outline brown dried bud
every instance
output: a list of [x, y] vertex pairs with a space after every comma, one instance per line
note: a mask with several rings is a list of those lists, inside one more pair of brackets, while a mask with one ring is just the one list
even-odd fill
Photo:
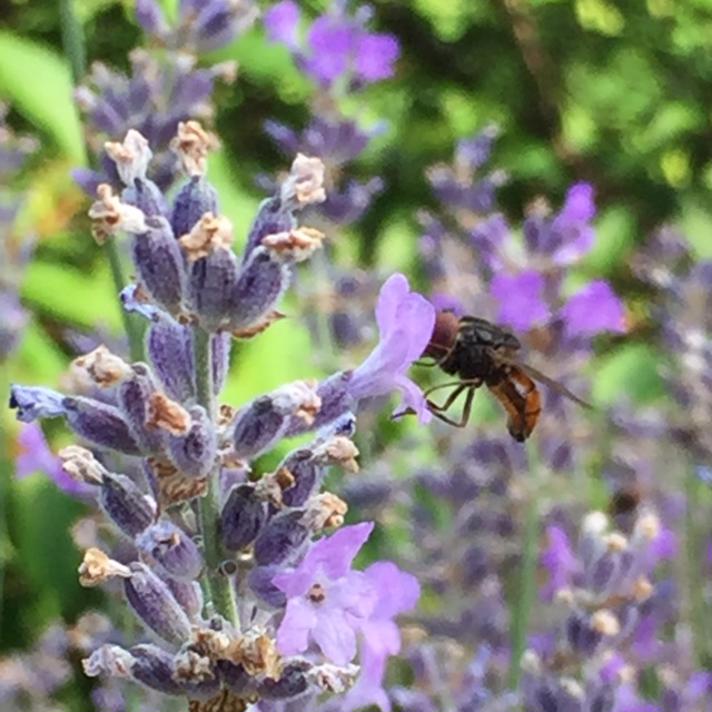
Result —
[[205, 130], [198, 121], [192, 121], [180, 122], [178, 126], [177, 136], [171, 141], [170, 146], [180, 159], [183, 171], [190, 177], [205, 175], [208, 152], [218, 147], [218, 141], [215, 135]]
[[113, 353], [104, 345], [100, 345], [92, 351], [74, 359], [71, 367], [85, 371], [93, 383], [102, 388], [110, 388], [132, 374], [131, 367], [121, 358]]
[[323, 529], [338, 527], [343, 525], [344, 517], [348, 510], [348, 505], [335, 494], [328, 492], [324, 492], [310, 500], [307, 511], [304, 518], [304, 522], [311, 531], [317, 532]]
[[130, 578], [131, 574], [131, 570], [126, 566], [112, 559], [106, 554], [98, 548], [90, 548], [85, 552], [83, 560], [78, 569], [80, 584], [85, 587], [95, 587], [114, 577]]
[[265, 331], [274, 323], [286, 317], [284, 314], [276, 310], [273, 310], [265, 317], [260, 321], [246, 328], [235, 330], [231, 332], [234, 337], [238, 339], [249, 339]]
[[326, 442], [323, 447], [329, 462], [338, 464], [348, 472], [355, 473], [359, 472], [359, 465], [355, 458], [359, 456], [359, 451], [353, 442], [348, 438], [344, 436], [335, 436]]
[[77, 481], [92, 484], [100, 484], [107, 470], [94, 456], [92, 452], [80, 446], [72, 445], [64, 448], [59, 451], [58, 455], [62, 462], [63, 470]]
[[139, 209], [121, 202], [118, 196], [114, 195], [111, 186], [107, 184], [100, 184], [97, 189], [98, 200], [91, 205], [88, 214], [92, 222], [92, 235], [98, 244], [103, 244], [111, 236], [122, 230], [132, 233], [141, 233], [147, 230], [144, 213]]
[[244, 635], [230, 642], [224, 654], [225, 658], [236, 664], [242, 665], [250, 676], [261, 675], [265, 677], [277, 680], [280, 676], [282, 667], [280, 657], [274, 640], [264, 633], [249, 632]]
[[145, 180], [147, 168], [152, 156], [148, 141], [140, 132], [130, 128], [122, 143], [114, 142], [106, 142], [104, 146], [106, 153], [114, 162], [122, 182], [128, 186], [133, 186], [136, 180]]
[[216, 216], [207, 211], [193, 227], [189, 233], [180, 237], [179, 241], [190, 262], [206, 257], [217, 249], [230, 249], [233, 239], [233, 230], [231, 222], [225, 216]]
[[195, 700], [189, 701], [188, 712], [245, 712], [251, 701], [237, 696], [225, 688], [213, 698], [205, 701]]
[[160, 428], [175, 436], [185, 435], [190, 430], [191, 424], [191, 417], [187, 410], [177, 402], [160, 393], [154, 393], [150, 396], [149, 405], [149, 410], [146, 423], [148, 427]]
[[195, 478], [184, 476], [172, 463], [149, 457], [148, 464], [156, 478], [160, 503], [162, 507], [168, 507], [200, 497], [204, 496], [207, 491], [207, 479]]
[[282, 185], [281, 196], [284, 203], [295, 202], [297, 208], [302, 208], [308, 205], [323, 202], [326, 198], [324, 187], [324, 180], [325, 168], [321, 159], [298, 153], [292, 164], [289, 175]]
[[290, 262], [301, 262], [309, 258], [317, 249], [321, 248], [325, 235], [317, 229], [305, 227], [301, 227], [284, 232], [277, 233], [265, 236], [262, 240], [262, 244], [276, 258]]

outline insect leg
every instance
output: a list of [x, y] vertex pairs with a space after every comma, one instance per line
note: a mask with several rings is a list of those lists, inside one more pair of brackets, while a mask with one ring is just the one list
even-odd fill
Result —
[[[427, 404], [431, 411], [440, 411], [440, 412], [448, 410], [461, 394], [468, 386], [460, 382], [457, 382], [449, 384], [443, 384], [449, 386], [456, 385], [455, 389], [449, 394], [445, 402], [441, 406], [428, 399], [427, 400]], [[435, 389], [429, 389], [431, 390], [424, 393], [427, 399], [427, 395]]]
[[426, 397], [435, 391], [460, 385], [478, 387], [481, 385], [481, 380], [477, 379], [459, 379], [461, 380], [447, 382], [442, 384], [437, 384], [426, 390], [424, 394]]
[[[443, 412], [432, 408], [437, 405], [428, 400], [428, 405], [435, 417], [446, 423], [455, 427], [462, 428], [468, 423], [470, 417], [472, 404], [476, 390], [476, 386], [466, 385], [461, 389], [456, 389], [453, 395], [459, 396], [463, 391], [467, 387], [467, 395], [459, 422], [447, 417]], [[448, 407], [453, 404], [449, 403]]]

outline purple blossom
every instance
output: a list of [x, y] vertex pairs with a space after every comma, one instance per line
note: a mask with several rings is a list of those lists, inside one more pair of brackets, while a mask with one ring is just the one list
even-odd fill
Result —
[[576, 183], [569, 188], [564, 204], [559, 214], [554, 218], [551, 229], [556, 236], [558, 244], [553, 253], [554, 261], [560, 265], [567, 265], [574, 262], [590, 251], [594, 243], [595, 233], [589, 223], [595, 216], [596, 212], [593, 187], [587, 183]]
[[18, 479], [23, 479], [37, 472], [43, 472], [63, 491], [70, 495], [84, 495], [91, 491], [89, 487], [71, 478], [64, 470], [60, 459], [53, 453], [49, 447], [41, 427], [34, 423], [22, 425], [17, 438], [17, 444], [19, 451], [15, 460], [15, 471]]
[[348, 385], [350, 395], [356, 400], [372, 396], [383, 395], [395, 389], [401, 392], [405, 406], [416, 412], [422, 424], [428, 422], [431, 416], [421, 389], [405, 374], [410, 365], [421, 356], [431, 337], [435, 321], [435, 310], [431, 303], [421, 295], [411, 291], [407, 280], [403, 274], [396, 273], [386, 281], [380, 291], [376, 311], [376, 317], [379, 329], [379, 343], [364, 362], [354, 371]]
[[377, 82], [392, 76], [400, 50], [397, 39], [393, 35], [368, 32], [363, 25], [364, 17], [346, 15], [340, 8], [316, 18], [308, 30], [305, 46], [301, 46], [298, 30], [300, 16], [298, 5], [290, 0], [286, 0], [274, 6], [265, 16], [265, 25], [269, 39], [287, 46], [307, 73], [319, 84], [328, 87], [341, 78], [348, 75], [365, 84]]
[[546, 321], [550, 316], [550, 311], [543, 298], [543, 293], [545, 285], [544, 277], [538, 272], [534, 270], [525, 270], [516, 275], [497, 274], [492, 280], [490, 287], [491, 294], [499, 304], [497, 320], [501, 323], [508, 325], [518, 331], [526, 331], [538, 324]]
[[300, 17], [300, 12], [297, 3], [290, 0], [284, 0], [275, 5], [266, 12], [264, 16], [264, 22], [268, 37], [271, 41], [281, 43], [292, 49], [296, 49], [298, 42], [298, 28]]
[[287, 655], [306, 652], [310, 642], [314, 642], [332, 663], [344, 666], [356, 656], [359, 623], [368, 619], [378, 599], [378, 593], [364, 573], [351, 570], [352, 561], [373, 530], [373, 523], [366, 522], [356, 525], [344, 527], [332, 536], [322, 539], [313, 546], [299, 566], [274, 577], [273, 582], [288, 598], [285, 615], [277, 632], [277, 644], [280, 652]]
[[549, 525], [546, 530], [547, 540], [547, 545], [540, 557], [542, 566], [546, 568], [549, 574], [549, 579], [541, 594], [543, 600], [552, 600], [557, 592], [571, 584], [572, 577], [578, 569], [578, 563], [571, 547], [569, 539], [565, 531], [559, 525]]
[[570, 298], [559, 312], [564, 320], [566, 333], [570, 338], [579, 336], [590, 337], [605, 331], [621, 333], [625, 331], [625, 320], [623, 304], [605, 280], [596, 280], [589, 283]]
[[394, 76], [394, 65], [399, 55], [399, 45], [394, 35], [384, 34], [371, 34], [365, 33], [356, 37], [355, 48], [355, 70], [359, 78], [368, 83], [376, 82]]
[[348, 711], [376, 704], [384, 712], [390, 711], [390, 704], [385, 691], [382, 686], [388, 657], [399, 653], [401, 648], [400, 632], [393, 619], [396, 615], [414, 609], [420, 595], [420, 587], [416, 579], [411, 575], [403, 572], [392, 562], [382, 561], [373, 564], [364, 571], [365, 575], [378, 592], [378, 597], [372, 614], [369, 619], [361, 624], [360, 629], [363, 636], [360, 655], [361, 673], [354, 686], [343, 700], [342, 709]]

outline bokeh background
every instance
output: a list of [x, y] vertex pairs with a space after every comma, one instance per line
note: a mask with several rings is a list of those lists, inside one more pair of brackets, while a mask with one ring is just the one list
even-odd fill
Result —
[[[452, 0], [373, 1], [372, 28], [397, 35], [402, 47], [395, 76], [344, 102], [343, 110], [367, 126], [383, 121], [384, 129], [348, 171], [356, 178], [382, 177], [385, 187], [359, 220], [333, 237], [332, 259], [346, 269], [401, 270], [419, 279], [417, 211], [436, 203], [424, 173], [434, 163], [450, 160], [456, 142], [493, 123], [501, 130], [490, 163], [509, 175], [498, 194], [500, 208], [516, 223], [529, 203], [542, 194], [558, 206], [571, 183], [584, 180], [595, 185], [598, 208], [596, 246], [579, 268], [581, 278], [606, 277], [626, 302], [628, 335], [600, 343], [592, 372], [597, 403], [614, 402], [622, 392], [641, 405], [665, 398], [657, 364], [675, 357], [656, 350], [656, 323], [649, 304], [649, 288], [632, 275], [630, 258], [654, 229], [669, 221], [681, 227], [698, 259], [712, 257], [712, 6], [709, 0]], [[31, 314], [17, 351], [1, 365], [3, 396], [10, 381], [56, 385], [84, 335], [120, 342], [122, 323], [105, 254], [90, 238], [86, 198], [68, 175], [87, 161], [81, 117], [72, 99], [72, 79], [61, 16], [68, 3], [54, 0], [5, 0], [0, 23], [0, 99], [11, 107], [6, 121], [17, 133], [35, 136], [39, 144], [15, 182], [24, 200], [11, 234], [32, 236], [37, 247], [21, 278], [21, 301]], [[16, 427], [7, 412], [0, 413], [4, 434], [0, 499], [0, 657], [29, 646], [51, 620], [73, 621], [87, 608], [108, 606], [99, 593], [79, 588], [75, 572], [80, 557], [68, 532], [84, 507], [57, 489], [41, 472], [21, 480], [13, 478]], [[214, 127], [223, 144], [209, 171], [240, 240], [264, 195], [254, 177], [283, 170], [287, 161], [263, 130], [268, 118], [303, 127], [313, 110], [314, 91], [285, 48], [268, 41], [260, 23], [229, 45], [200, 59], [205, 65], [234, 58], [241, 65], [236, 83], [216, 87]], [[280, 324], [266, 337], [240, 349], [228, 393], [235, 405], [293, 378], [323, 374], [323, 364], [310, 356], [308, 326], [297, 319]], [[79, 0], [75, 7], [85, 42], [86, 59], [126, 70], [128, 52], [143, 41], [131, 1]], [[80, 677], [60, 694], [66, 703], [80, 710], [91, 683]], [[70, 441], [66, 431], [54, 423], [45, 430], [54, 449]], [[304, 12], [316, 15], [326, 7], [322, 2], [301, 2]], [[387, 442], [396, 427], [384, 422], [380, 431]]]

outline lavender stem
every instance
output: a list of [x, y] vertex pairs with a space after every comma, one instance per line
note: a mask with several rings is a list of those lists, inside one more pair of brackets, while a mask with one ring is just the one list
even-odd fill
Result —
[[[208, 490], [204, 497], [199, 499], [198, 506], [200, 529], [203, 541], [206, 566], [203, 574], [204, 586], [209, 594], [216, 612], [238, 626], [238, 619], [232, 580], [220, 571], [220, 565], [223, 559], [218, 531], [219, 511], [219, 472], [217, 468], [208, 476]], [[197, 326], [194, 332], [194, 356], [196, 375], [197, 402], [205, 408], [211, 420], [215, 421], [217, 408], [213, 389], [212, 366], [212, 351], [211, 334]]]
[[527, 507], [518, 579], [515, 583], [511, 605], [511, 654], [509, 674], [509, 685], [512, 690], [518, 689], [521, 673], [521, 658], [526, 649], [531, 610], [535, 601], [536, 591], [536, 579], [539, 544], [539, 514], [538, 489], [541, 484], [539, 480], [541, 469], [541, 463], [534, 446], [529, 446], [528, 451], [530, 475], [527, 502]]

